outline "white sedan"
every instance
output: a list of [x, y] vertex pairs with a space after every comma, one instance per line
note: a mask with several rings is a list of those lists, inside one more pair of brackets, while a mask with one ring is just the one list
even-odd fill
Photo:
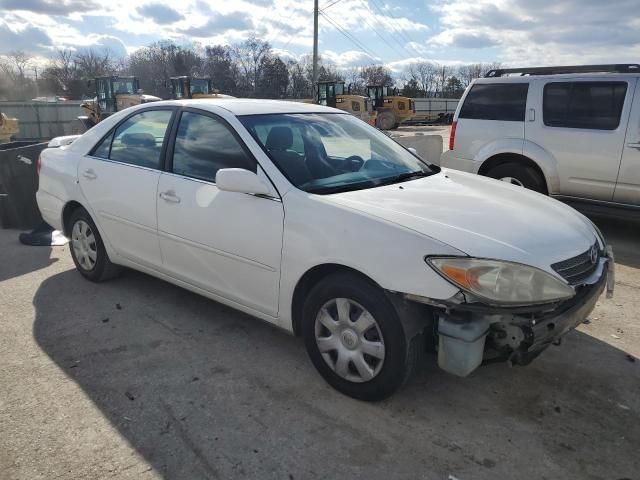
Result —
[[111, 116], [80, 137], [55, 139], [41, 155], [38, 201], [44, 219], [70, 237], [72, 257], [80, 274], [97, 282], [114, 277], [123, 266], [146, 272], [262, 319], [302, 337], [313, 364], [328, 383], [346, 395], [373, 401], [390, 395], [408, 379], [424, 351], [437, 351], [438, 366], [453, 374], [467, 376], [484, 361], [502, 360], [524, 365], [587, 317], [606, 284], [613, 261], [601, 235], [590, 221], [562, 203], [502, 182], [432, 166], [376, 129], [339, 110], [309, 104], [261, 100], [202, 100], [160, 102], [129, 108]]

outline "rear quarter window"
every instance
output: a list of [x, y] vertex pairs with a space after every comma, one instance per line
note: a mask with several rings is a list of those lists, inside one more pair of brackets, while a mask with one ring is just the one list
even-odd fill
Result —
[[544, 85], [543, 102], [543, 121], [546, 126], [556, 127], [603, 130], [615, 130], [619, 125], [627, 89], [627, 82], [602, 82], [551, 82]]
[[528, 89], [528, 83], [493, 83], [491, 84], [475, 84], [468, 93], [460, 112], [459, 118], [504, 121], [524, 121]]

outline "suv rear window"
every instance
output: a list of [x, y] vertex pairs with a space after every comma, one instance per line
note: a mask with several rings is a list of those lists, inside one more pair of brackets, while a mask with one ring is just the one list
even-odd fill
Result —
[[458, 118], [524, 122], [528, 87], [528, 83], [493, 83], [491, 84], [477, 84], [473, 86], [467, 95]]
[[545, 84], [543, 98], [543, 120], [545, 125], [555, 127], [608, 130], [615, 130], [619, 124], [627, 88], [627, 82], [553, 82]]

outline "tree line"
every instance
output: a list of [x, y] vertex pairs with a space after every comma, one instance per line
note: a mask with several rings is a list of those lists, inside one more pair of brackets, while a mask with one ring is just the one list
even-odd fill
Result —
[[[13, 52], [0, 59], [0, 100], [26, 101], [38, 96], [59, 96], [71, 99], [80, 99], [95, 96], [94, 77], [106, 75], [133, 75], [137, 77], [144, 92], [164, 98], [170, 98], [170, 77], [185, 75], [197, 77], [211, 77], [214, 86], [219, 92], [239, 97], [260, 98], [312, 98], [312, 60], [310, 54], [297, 60], [283, 58], [276, 53], [268, 42], [252, 37], [238, 44], [185, 47], [169, 41], [160, 41], [137, 50], [125, 58], [116, 58], [107, 51], [84, 49], [76, 51], [61, 50], [44, 66], [37, 67], [30, 56], [22, 52]], [[409, 64], [401, 73], [395, 74], [385, 65], [374, 65], [342, 69], [320, 57], [318, 76], [320, 81], [329, 80], [345, 81], [353, 94], [366, 94], [366, 85], [404, 85], [398, 92], [410, 97], [439, 97], [458, 98], [472, 80], [479, 77], [499, 64], [473, 64], [454, 67], [423, 61]]]

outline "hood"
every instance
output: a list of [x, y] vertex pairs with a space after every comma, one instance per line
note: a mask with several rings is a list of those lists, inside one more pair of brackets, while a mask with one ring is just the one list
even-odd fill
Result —
[[335, 194], [324, 197], [328, 202], [394, 223], [445, 243], [471, 256], [512, 261], [533, 266], [552, 273], [551, 264], [573, 257], [584, 252], [598, 240], [595, 230], [583, 216], [565, 204], [534, 192], [503, 182], [462, 172], [443, 169], [440, 173], [427, 177], [396, 184], [363, 190]]

